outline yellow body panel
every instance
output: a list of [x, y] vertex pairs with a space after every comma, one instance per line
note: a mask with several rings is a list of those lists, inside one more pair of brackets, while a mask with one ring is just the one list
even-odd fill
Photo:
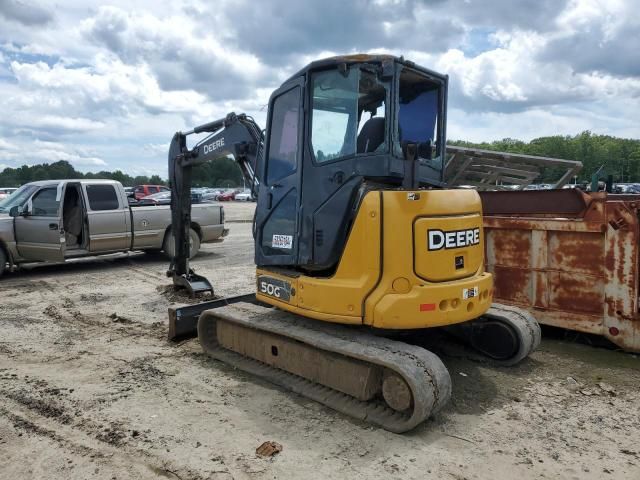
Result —
[[[386, 329], [417, 329], [458, 323], [479, 317], [490, 307], [492, 294], [492, 276], [484, 271], [481, 203], [477, 192], [466, 190], [431, 190], [418, 192], [396, 191], [371, 191], [363, 199], [335, 274], [327, 279], [298, 274], [287, 275], [262, 268], [257, 269], [258, 280], [262, 274], [290, 285], [291, 296], [287, 301], [262, 293], [258, 284], [258, 300], [304, 316], [324, 321], [351, 324], [364, 324]], [[475, 240], [471, 232], [461, 235], [449, 234], [449, 248], [428, 251], [427, 244], [428, 230], [440, 230], [444, 232], [471, 231], [479, 229]], [[455, 240], [462, 243], [461, 247], [454, 247]]]
[[[482, 228], [478, 227], [482, 222], [482, 216], [478, 213], [447, 217], [425, 217], [417, 219], [414, 224], [414, 236], [413, 240], [414, 258], [414, 269], [417, 275], [428, 281], [437, 282], [466, 278], [476, 273], [483, 263], [483, 251], [476, 246], [483, 243], [482, 234]], [[440, 250], [425, 248], [429, 240], [429, 232], [431, 232], [432, 240], [437, 246], [444, 245]], [[448, 240], [450, 245], [456, 241], [469, 246], [454, 248], [446, 248]], [[461, 268], [455, 268], [456, 259], [460, 259]]]

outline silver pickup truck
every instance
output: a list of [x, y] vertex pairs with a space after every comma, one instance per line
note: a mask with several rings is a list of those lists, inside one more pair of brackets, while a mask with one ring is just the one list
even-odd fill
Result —
[[[130, 206], [124, 188], [119, 182], [108, 180], [49, 180], [26, 184], [7, 198], [0, 200], [0, 276], [6, 268], [29, 262], [60, 262], [73, 258], [133, 250], [164, 251], [170, 256], [174, 253], [173, 237], [170, 232], [171, 214], [169, 206]], [[224, 228], [224, 212], [222, 206], [215, 204], [197, 204], [192, 207], [191, 256], [197, 254], [201, 243], [219, 240], [227, 234], [228, 230]]]

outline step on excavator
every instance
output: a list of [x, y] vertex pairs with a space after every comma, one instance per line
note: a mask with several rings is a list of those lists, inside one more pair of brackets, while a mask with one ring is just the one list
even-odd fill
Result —
[[[257, 199], [253, 228], [255, 242], [256, 292], [170, 310], [170, 338], [189, 332], [189, 321], [196, 322], [200, 344], [208, 355], [363, 421], [397, 433], [408, 431], [442, 408], [451, 397], [451, 380], [445, 365], [432, 351], [398, 339], [434, 327], [443, 327], [498, 364], [514, 365], [529, 355], [540, 343], [540, 329], [535, 319], [524, 310], [492, 303], [492, 277], [484, 268], [481, 198], [475, 190], [447, 189], [443, 175], [448, 77], [396, 57], [384, 55], [350, 55], [315, 61], [288, 79], [270, 97], [265, 132], [248, 115], [231, 113], [226, 117], [174, 135], [169, 154], [173, 231], [177, 251], [168, 272], [175, 285], [195, 294], [214, 291], [207, 279], [194, 273], [189, 264], [191, 170], [196, 165], [230, 156], [236, 160]], [[189, 134], [209, 134], [189, 149], [186, 142]]]

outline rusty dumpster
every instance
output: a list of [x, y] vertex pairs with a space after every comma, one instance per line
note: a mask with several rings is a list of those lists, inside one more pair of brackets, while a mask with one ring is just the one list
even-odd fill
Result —
[[578, 190], [567, 190], [482, 192], [487, 269], [495, 275], [494, 301], [524, 307], [533, 313], [540, 323], [603, 336], [627, 351], [640, 352], [640, 317], [638, 313], [638, 287], [640, 225], [638, 214], [640, 207], [640, 195], [613, 195], [605, 193], [585, 193]]

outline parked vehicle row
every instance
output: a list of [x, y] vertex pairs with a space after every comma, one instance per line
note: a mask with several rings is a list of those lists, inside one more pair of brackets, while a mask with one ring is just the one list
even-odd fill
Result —
[[[132, 205], [142, 206], [159, 205], [171, 205], [171, 191], [163, 191], [158, 193], [157, 193], [146, 196], [135, 202], [128, 202]], [[203, 203], [202, 195], [198, 193], [192, 192], [191, 195], [191, 200], [192, 204]]]
[[234, 200], [241, 201], [256, 201], [249, 189], [227, 189], [205, 188], [193, 188], [192, 192], [198, 193], [202, 195], [202, 201], [230, 201]]

